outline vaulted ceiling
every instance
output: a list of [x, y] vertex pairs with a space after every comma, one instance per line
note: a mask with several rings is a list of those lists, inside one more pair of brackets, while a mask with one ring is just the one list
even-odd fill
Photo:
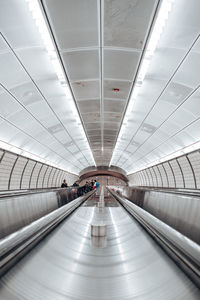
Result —
[[[130, 173], [200, 140], [199, 122], [200, 106], [199, 102], [200, 20], [199, 16], [200, 4], [198, 0], [171, 1], [172, 6], [161, 34], [142, 81], [138, 84], [138, 75], [145, 57], [148, 44], [161, 6], [164, 1], [149, 0], [42, 0], [38, 2], [58, 59], [58, 67], [50, 56], [38, 24], [32, 12], [32, 5], [38, 0], [0, 0], [0, 147], [7, 145], [9, 150], [19, 150], [21, 155], [29, 155], [72, 172], [77, 173], [90, 166], [107, 166], [111, 163]], [[64, 76], [59, 77], [57, 69], [61, 68]], [[137, 95], [132, 93], [137, 89]]]
[[44, 9], [54, 36], [58, 50], [71, 86], [74, 98], [77, 103], [94, 157], [97, 165], [109, 165], [126, 106], [135, 77], [139, 63], [156, 6], [156, 0], [142, 0], [138, 1], [132, 0], [97, 1], [91, 0], [81, 1], [63, 1], [44, 0]]

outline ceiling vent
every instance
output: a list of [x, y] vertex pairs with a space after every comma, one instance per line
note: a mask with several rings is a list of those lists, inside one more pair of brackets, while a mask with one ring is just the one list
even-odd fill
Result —
[[156, 127], [146, 123], [145, 122], [142, 126], [141, 130], [146, 132], [149, 133], [153, 133], [156, 129]]

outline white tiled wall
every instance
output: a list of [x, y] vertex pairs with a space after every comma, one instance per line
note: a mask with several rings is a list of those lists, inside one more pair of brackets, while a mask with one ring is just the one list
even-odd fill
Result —
[[38, 162], [37, 163], [34, 167], [31, 178], [30, 187], [32, 189], [38, 188], [37, 187], [37, 182], [40, 170], [41, 170], [42, 166], [42, 164]]
[[[142, 172], [144, 180], [144, 185], [149, 185], [149, 182], [146, 170], [142, 171]], [[139, 182], [138, 185], [140, 185]]]
[[52, 187], [56, 187], [57, 182], [57, 178], [59, 174], [60, 170], [58, 168], [54, 174], [54, 175], [52, 179]]
[[174, 175], [176, 183], [176, 188], [184, 188], [184, 185], [182, 173], [179, 165], [177, 161], [175, 160], [177, 159], [172, 159], [174, 160], [169, 161], [170, 166], [171, 165]]
[[37, 188], [42, 188], [43, 186], [43, 182], [45, 173], [48, 167], [47, 165], [43, 165], [40, 171], [38, 179]]
[[23, 171], [27, 163], [28, 159], [27, 159], [23, 157], [18, 157], [18, 158], [14, 166], [10, 180], [10, 184], [9, 189], [11, 190], [15, 190], [20, 189], [21, 177]]
[[176, 187], [175, 183], [174, 172], [173, 174], [171, 165], [167, 162], [162, 164], [164, 165], [163, 166], [166, 172], [169, 184], [169, 187], [173, 187], [172, 188]]
[[163, 187], [162, 179], [158, 168], [157, 167], [156, 165], [154, 168], [153, 166], [153, 169], [157, 179], [157, 186], [162, 187]]
[[184, 155], [170, 161], [162, 163], [150, 168], [145, 169], [141, 171], [128, 175], [129, 181], [129, 185], [140, 186], [162, 187], [167, 188], [175, 188], [200, 189], [200, 150]]
[[166, 172], [163, 166], [163, 164], [162, 166], [161, 164], [157, 166], [158, 170], [160, 171], [160, 175], [162, 179], [162, 186], [164, 187], [168, 187], [168, 182]]
[[154, 186], [153, 180], [152, 177], [150, 170], [151, 169], [146, 169], [146, 172], [148, 180], [150, 186]]
[[183, 176], [184, 178], [185, 188], [195, 188], [195, 182], [194, 177], [191, 166], [186, 156], [183, 156], [177, 159], [182, 170]]
[[29, 160], [26, 166], [23, 174], [22, 175], [21, 189], [29, 189], [30, 187], [30, 181], [32, 172], [34, 167], [36, 163], [35, 161], [31, 160]]
[[51, 172], [50, 173], [48, 181], [48, 187], [52, 187], [53, 185], [52, 186], [52, 181], [56, 171], [57, 170], [53, 168]]
[[68, 185], [72, 185], [77, 179], [78, 181], [78, 176], [56, 168], [41, 163], [13, 153], [6, 151], [0, 149], [0, 190], [2, 191], [24, 189], [30, 189], [53, 187], [60, 187], [62, 182], [64, 178], [67, 178]]
[[0, 168], [0, 190], [8, 190], [9, 183], [10, 177], [11, 172], [14, 164], [17, 158], [17, 156], [10, 153], [5, 153], [1, 161]]
[[195, 175], [196, 186], [199, 190], [200, 188], [200, 154], [199, 152], [195, 152], [190, 154], [189, 153], [188, 158], [191, 164]]
[[50, 166], [49, 165], [45, 175], [43, 184], [43, 188], [47, 188], [48, 186], [48, 181], [50, 174], [51, 170], [52, 172], [52, 167]]

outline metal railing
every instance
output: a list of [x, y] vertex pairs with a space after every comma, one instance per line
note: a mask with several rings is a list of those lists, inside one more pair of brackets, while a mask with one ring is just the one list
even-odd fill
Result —
[[92, 191], [87, 194], [76, 199], [60, 208], [59, 208], [26, 226], [15, 232], [0, 240], [0, 277], [10, 268], [22, 257], [35, 245], [51, 231], [71, 213], [79, 206], [91, 196], [95, 191]]
[[200, 288], [200, 246], [182, 234], [163, 222], [125, 198], [122, 197], [112, 190], [108, 188], [109, 191], [136, 220], [149, 232], [164, 249], [198, 286]]

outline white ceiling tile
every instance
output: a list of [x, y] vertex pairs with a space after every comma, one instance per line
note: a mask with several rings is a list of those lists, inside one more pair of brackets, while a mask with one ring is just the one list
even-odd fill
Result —
[[122, 113], [124, 109], [125, 103], [125, 101], [111, 100], [105, 100], [104, 103], [104, 112], [119, 113], [119, 112]]
[[1, 31], [5, 36], [8, 41], [13, 48], [34, 47], [41, 45], [42, 42], [39, 34], [38, 33], [38, 29], [35, 25], [35, 21], [32, 18], [31, 12], [30, 12], [28, 7], [28, 3], [24, 1], [8, 0], [10, 1], [1, 1], [0, 20], [0, 25]]
[[[125, 81], [109, 80], [105, 80], [104, 83], [104, 98], [117, 99], [127, 100], [130, 90], [131, 86], [131, 82]], [[118, 89], [120, 90], [116, 92], [112, 89]]]
[[143, 0], [139, 1], [125, 0], [114, 0], [116, 1], [104, 0], [104, 27], [105, 25], [104, 34], [104, 44], [107, 46], [112, 46], [133, 48], [140, 49], [142, 48], [151, 16], [153, 9], [154, 5], [156, 1], [152, 0], [147, 1]]
[[35, 85], [30, 81], [23, 84], [17, 86], [11, 89], [10, 90], [10, 91], [14, 97], [18, 99], [18, 101], [28, 108], [29, 108], [29, 106], [37, 102], [41, 102], [40, 103], [44, 100], [43, 99], [41, 95], [38, 91]]
[[200, 64], [200, 52], [194, 52], [192, 50], [183, 63], [180, 67], [175, 75], [173, 80], [178, 82], [182, 84], [191, 88], [193, 88], [198, 87], [196, 86], [200, 84], [199, 74]]
[[169, 15], [168, 21], [161, 36], [160, 44], [168, 47], [175, 48], [184, 49], [188, 49], [191, 45], [199, 33], [200, 22], [199, 15], [200, 5], [199, 1], [193, 0], [187, 1], [189, 0], [183, 0], [179, 1], [173, 1], [172, 9]]
[[93, 0], [78, 0], [74, 1], [68, 0], [61, 0], [55, 2], [54, 0], [44, 0], [45, 3], [48, 8], [48, 12], [50, 16], [50, 19], [53, 24], [55, 35], [60, 49], [64, 49], [80, 47], [98, 46], [98, 28], [97, 5], [97, 1]]
[[70, 81], [78, 81], [92, 79], [99, 79], [99, 54], [98, 50], [91, 50], [89, 51], [78, 51], [62, 53], [63, 60], [69, 77]]
[[90, 118], [91, 114], [96, 113], [98, 113], [100, 110], [100, 101], [98, 100], [83, 100], [85, 101], [81, 100], [83, 101], [78, 101], [78, 104], [81, 114], [89, 113], [90, 115], [88, 116], [89, 120], [86, 121], [88, 122], [90, 121]]
[[0, 115], [5, 118], [9, 118], [8, 117], [13, 115], [19, 111], [23, 110], [22, 109], [22, 107], [20, 105], [9, 93], [5, 92], [1, 94], [0, 95]]
[[14, 86], [18, 86], [30, 81], [30, 79], [20, 64], [17, 60], [15, 56], [10, 52], [8, 52], [0, 54], [0, 70], [4, 70], [0, 72], [0, 83], [4, 85], [7, 89], [13, 88]]
[[98, 100], [100, 96], [100, 92], [99, 81], [85, 81], [83, 82], [78, 82], [72, 83], [72, 88], [76, 98], [78, 100], [84, 99], [85, 100], [97, 98]]
[[19, 58], [22, 62], [25, 68], [31, 76], [36, 82], [42, 80], [51, 80], [57, 78], [57, 76], [53, 67], [53, 65], [44, 47], [36, 47], [38, 48], [34, 48], [22, 49], [16, 51], [16, 52]]
[[138, 63], [139, 57], [139, 53], [137, 52], [132, 52], [112, 50], [113, 51], [104, 49], [104, 77], [107, 78], [112, 78], [117, 80], [119, 79], [132, 81], [134, 77]]
[[195, 117], [199, 117], [200, 115], [200, 91], [199, 89], [190, 97], [189, 98], [189, 99], [183, 103], [182, 108], [184, 110], [189, 114], [190, 114]]

